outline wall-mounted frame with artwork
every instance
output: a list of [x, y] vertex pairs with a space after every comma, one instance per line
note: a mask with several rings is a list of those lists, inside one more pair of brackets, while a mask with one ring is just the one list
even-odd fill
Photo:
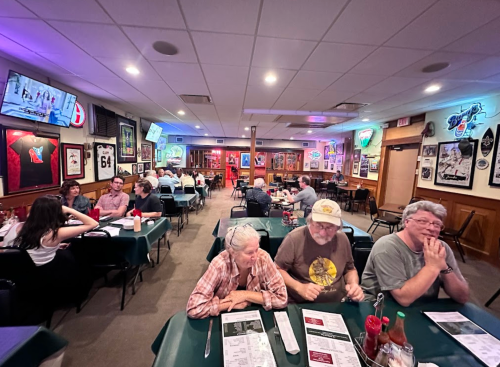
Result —
[[310, 164], [310, 168], [313, 169], [319, 169], [319, 161], [311, 161]]
[[491, 164], [489, 182], [489, 186], [500, 186], [500, 124], [497, 126], [496, 137], [494, 141], [494, 148], [493, 155], [491, 160]]
[[422, 155], [425, 157], [435, 157], [437, 154], [437, 145], [424, 145], [422, 149]]
[[378, 172], [379, 166], [379, 159], [377, 158], [371, 158], [369, 162], [369, 171], [372, 172]]
[[132, 164], [132, 175], [137, 175], [138, 173], [137, 163], [133, 163], [135, 164]]
[[359, 174], [359, 162], [354, 162], [353, 165], [353, 174], [357, 174], [355, 175]]
[[137, 166], [137, 173], [140, 174], [144, 173], [144, 163], [138, 163]]
[[151, 162], [144, 162], [144, 170], [145, 172], [151, 170]]
[[85, 178], [84, 157], [84, 145], [78, 144], [74, 144], [62, 143], [61, 146], [62, 173], [64, 181], [68, 180], [72, 180], [81, 179]]
[[424, 180], [432, 180], [433, 168], [431, 167], [422, 167], [421, 175], [421, 179]]
[[329, 162], [328, 160], [324, 160], [324, 170], [328, 170], [328, 166]]
[[144, 161], [150, 161], [152, 158], [152, 145], [150, 144], [141, 144], [141, 159]]
[[94, 157], [95, 181], [109, 180], [115, 175], [116, 169], [116, 163], [115, 156], [116, 148], [114, 144], [103, 143], [96, 142], [94, 145]]
[[478, 140], [470, 140], [471, 157], [463, 156], [461, 151], [458, 146], [460, 141], [442, 142], [438, 144], [436, 169], [434, 183], [436, 185], [462, 188], [467, 189], [472, 189], [475, 168], [475, 164], [478, 146]]
[[117, 163], [133, 163], [137, 162], [137, 150], [136, 127], [136, 122], [121, 116], [117, 115], [118, 132], [117, 141]]
[[240, 167], [243, 168], [250, 168], [250, 153], [241, 153], [241, 163]]

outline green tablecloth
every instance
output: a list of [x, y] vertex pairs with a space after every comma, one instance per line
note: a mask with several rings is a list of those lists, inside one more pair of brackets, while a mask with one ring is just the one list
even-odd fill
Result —
[[[282, 225], [282, 218], [264, 217], [259, 218], [221, 218], [214, 229], [213, 236], [216, 237], [210, 250], [206, 258], [209, 262], [220, 253], [223, 249], [222, 239], [224, 238], [228, 228], [232, 226], [245, 224], [246, 223], [251, 223], [254, 229], [265, 229], [269, 232], [270, 240], [270, 256], [274, 259], [279, 247], [286, 236], [291, 230], [291, 228]], [[353, 226], [347, 222], [343, 221], [344, 226], [348, 226], [353, 227], [355, 240], [372, 240], [372, 236], [369, 234]], [[305, 218], [299, 218], [299, 225], [305, 225]]]
[[63, 349], [68, 345], [67, 341], [58, 335], [43, 327], [33, 326], [28, 326], [24, 327], [6, 327], [0, 328], [0, 367], [32, 367], [39, 366], [42, 361]]
[[[196, 194], [174, 194], [173, 196], [177, 207], [187, 207], [192, 205], [196, 200]], [[129, 197], [130, 199], [129, 203], [129, 207], [133, 207], [135, 203], [135, 193], [129, 193]], [[173, 195], [171, 194], [167, 194], [153, 193], [152, 195], [159, 197], [166, 195]]]
[[196, 190], [200, 195], [202, 197], [208, 197], [208, 192], [209, 186], [205, 184], [204, 186], [196, 186]]
[[[168, 230], [172, 229], [171, 223], [165, 218], [163, 217], [156, 220], [154, 225], [149, 226], [145, 223], [142, 223], [141, 232], [135, 232], [131, 230], [120, 230], [119, 236], [112, 237], [112, 243], [110, 247], [115, 251], [120, 251], [125, 259], [132, 265], [149, 264], [148, 254], [151, 250], [153, 244], [161, 238]], [[115, 218], [108, 222], [100, 222], [100, 227], [113, 226], [113, 221], [117, 220], [120, 218]], [[81, 240], [80, 238], [72, 241], [76, 246]], [[92, 242], [92, 237], [87, 239]], [[118, 224], [117, 227], [122, 228]]]
[[[435, 363], [440, 367], [471, 366], [483, 366], [472, 355], [425, 316], [420, 311], [458, 311], [498, 338], [500, 338], [500, 320], [473, 304], [460, 305], [450, 300], [439, 300], [425, 304], [415, 304], [408, 308], [402, 307], [390, 301], [385, 302], [384, 314], [391, 319], [391, 326], [394, 321], [396, 312], [400, 310], [406, 314], [405, 330], [408, 340], [414, 347], [414, 352], [418, 361]], [[153, 366], [157, 367], [164, 366], [223, 366], [220, 317], [214, 317], [211, 340], [211, 352], [208, 358], [204, 359], [204, 351], [207, 338], [209, 319], [193, 320], [188, 318], [183, 310], [168, 320], [152, 345], [152, 349], [156, 356]], [[304, 308], [342, 314], [350, 333], [351, 337], [357, 337], [364, 328], [364, 321], [367, 315], [372, 314], [374, 309], [371, 303], [364, 302], [360, 303], [337, 303], [289, 305], [286, 309], [301, 352], [296, 355], [287, 354], [281, 341], [277, 344], [273, 332], [273, 311], [260, 310], [264, 325], [278, 366], [307, 366], [306, 348], [300, 309]]]

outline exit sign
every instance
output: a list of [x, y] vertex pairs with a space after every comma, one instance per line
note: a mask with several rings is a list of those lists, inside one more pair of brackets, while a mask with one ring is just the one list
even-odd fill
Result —
[[410, 117], [404, 117], [406, 118], [402, 118], [398, 119], [397, 123], [397, 127], [402, 127], [411, 125], [410, 124]]

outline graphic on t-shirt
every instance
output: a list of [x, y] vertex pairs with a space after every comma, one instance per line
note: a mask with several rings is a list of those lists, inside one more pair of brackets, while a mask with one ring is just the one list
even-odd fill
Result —
[[325, 287], [324, 291], [326, 292], [336, 290], [331, 287], [337, 275], [337, 269], [333, 262], [329, 259], [318, 256], [311, 264], [309, 268], [309, 275], [312, 281], [317, 284]]
[[36, 148], [37, 147], [33, 147], [29, 150], [29, 154], [31, 158], [31, 162], [34, 163], [43, 163], [42, 155], [43, 149], [43, 145], [42, 147]]

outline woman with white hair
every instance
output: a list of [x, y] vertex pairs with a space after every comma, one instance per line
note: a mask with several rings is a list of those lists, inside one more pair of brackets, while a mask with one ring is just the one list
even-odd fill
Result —
[[266, 217], [268, 214], [270, 205], [272, 201], [271, 197], [267, 193], [262, 190], [265, 185], [265, 181], [261, 178], [257, 178], [254, 182], [253, 188], [246, 191], [245, 197], [247, 201], [254, 200], [258, 202], [262, 210], [262, 212]]
[[147, 172], [146, 170], [145, 176], [144, 178], [150, 182], [152, 186], [152, 191], [154, 194], [157, 190], [159, 183], [159, 181], [157, 177], [156, 172], [155, 170], [148, 170]]
[[284, 308], [287, 304], [287, 291], [282, 277], [267, 252], [259, 248], [260, 237], [257, 231], [248, 225], [238, 226], [229, 228], [225, 238], [225, 250], [212, 260], [206, 272], [198, 282], [189, 299], [186, 309], [188, 317], [199, 319], [211, 316], [218, 316], [221, 311], [230, 311], [234, 309], [243, 309], [253, 303], [262, 305], [266, 311], [272, 308]]

